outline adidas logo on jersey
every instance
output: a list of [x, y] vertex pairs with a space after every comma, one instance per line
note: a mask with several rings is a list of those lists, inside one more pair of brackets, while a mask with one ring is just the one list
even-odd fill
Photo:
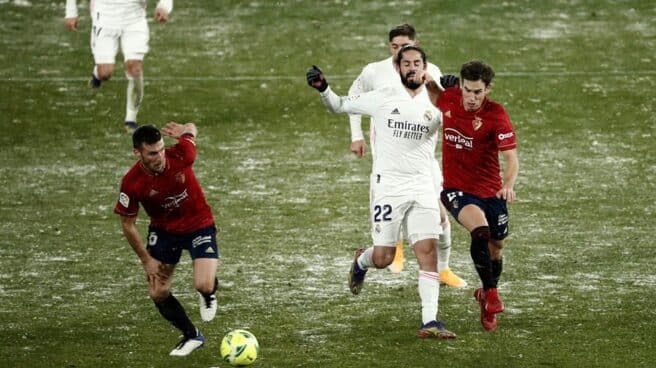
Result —
[[391, 113], [391, 114], [395, 114], [399, 115], [400, 113], [398, 109], [399, 108], [394, 108], [394, 109]]

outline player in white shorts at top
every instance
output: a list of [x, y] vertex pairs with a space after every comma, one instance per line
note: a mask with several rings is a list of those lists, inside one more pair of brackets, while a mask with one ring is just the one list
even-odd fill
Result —
[[[90, 0], [90, 15], [92, 20], [91, 35], [91, 47], [95, 63], [89, 85], [93, 88], [99, 88], [102, 81], [108, 81], [114, 72], [115, 64], [115, 59], [120, 45], [124, 60], [125, 75], [128, 80], [124, 129], [130, 133], [138, 127], [137, 116], [144, 94], [143, 71], [143, 59], [148, 50], [149, 30], [146, 18], [146, 0]], [[66, 0], [65, 24], [66, 28], [72, 31], [77, 31], [79, 20], [76, 0]], [[160, 0], [157, 4], [154, 16], [155, 20], [162, 24], [167, 22], [173, 7], [173, 0]]]
[[[409, 45], [417, 45], [415, 28], [408, 24], [403, 24], [392, 28], [389, 32], [389, 41], [388, 46], [391, 56], [386, 59], [368, 64], [363, 69], [361, 73], [354, 81], [349, 90], [349, 96], [357, 95], [387, 86], [402, 86], [401, 79], [394, 66], [394, 58], [401, 47]], [[467, 283], [450, 269], [449, 263], [451, 248], [451, 229], [449, 219], [446, 211], [440, 202], [442, 234], [439, 239], [440, 249], [438, 263], [438, 271], [441, 282], [449, 286], [457, 288], [465, 287]], [[351, 133], [351, 151], [359, 158], [363, 157], [367, 149], [362, 129], [362, 116], [358, 114], [349, 114]], [[402, 270], [404, 261], [402, 241], [398, 241], [395, 258], [389, 268], [392, 272], [397, 273]], [[442, 74], [438, 66], [428, 62], [426, 66], [428, 73], [434, 78], [439, 79]], [[442, 177], [438, 162], [435, 159], [435, 184], [439, 194], [441, 190]], [[370, 138], [372, 155], [375, 155], [375, 151], [373, 131], [373, 124], [370, 124]], [[429, 101], [427, 93], [419, 96]]]
[[427, 94], [423, 83], [427, 56], [419, 47], [410, 45], [401, 49], [396, 56], [395, 65], [403, 85], [386, 87], [354, 96], [340, 97], [330, 89], [322, 73], [316, 66], [307, 72], [308, 85], [320, 91], [323, 104], [332, 112], [342, 112], [368, 115], [373, 118], [375, 147], [371, 183], [372, 198], [371, 203], [372, 237], [374, 246], [357, 250], [349, 275], [349, 287], [354, 295], [360, 292], [368, 268], [385, 268], [393, 261], [395, 250], [395, 243], [399, 240], [402, 227], [413, 248], [419, 267], [418, 286], [421, 303], [422, 325], [417, 333], [417, 337], [447, 339], [456, 338], [455, 334], [447, 330], [445, 324], [437, 319], [439, 292], [439, 285], [437, 269], [438, 238], [441, 231], [438, 198], [433, 179], [437, 137], [442, 115], [423, 94]]

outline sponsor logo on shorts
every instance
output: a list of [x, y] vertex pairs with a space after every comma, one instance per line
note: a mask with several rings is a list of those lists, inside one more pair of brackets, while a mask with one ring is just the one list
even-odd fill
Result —
[[208, 236], [199, 236], [193, 239], [192, 242], [192, 247], [195, 248], [202, 244], [209, 243], [211, 242], [212, 238], [209, 234]]

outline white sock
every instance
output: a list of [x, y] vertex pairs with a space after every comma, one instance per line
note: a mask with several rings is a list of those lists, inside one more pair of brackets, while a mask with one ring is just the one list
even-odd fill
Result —
[[421, 271], [420, 269], [418, 277], [418, 288], [421, 301], [422, 323], [425, 324], [432, 321], [437, 320], [439, 292], [439, 285], [438, 274], [435, 272]]
[[98, 76], [98, 69], [97, 65], [94, 65], [94, 67], [92, 71], [93, 76], [97, 79], [101, 79]]
[[358, 265], [361, 269], [365, 270], [369, 268], [370, 267], [374, 267], [373, 258], [373, 253], [374, 247], [372, 246], [373, 247], [369, 247], [357, 258]]
[[446, 222], [442, 223], [443, 230], [442, 234], [439, 235], [438, 240], [439, 245], [438, 260], [437, 268], [439, 272], [443, 271], [449, 268], [449, 262], [451, 250], [451, 229], [449, 221], [444, 221]]
[[126, 77], [128, 81], [127, 92], [126, 114], [125, 121], [137, 122], [137, 114], [144, 95], [143, 72], [136, 78], [134, 78], [127, 73], [126, 72]]

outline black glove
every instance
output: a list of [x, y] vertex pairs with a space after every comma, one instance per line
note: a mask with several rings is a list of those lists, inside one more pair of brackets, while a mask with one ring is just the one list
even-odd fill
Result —
[[324, 92], [327, 88], [328, 84], [321, 70], [317, 66], [313, 65], [313, 66], [306, 74], [307, 84], [316, 89], [320, 92]]
[[446, 75], [442, 75], [440, 78], [440, 83], [444, 89], [454, 86], [459, 84], [459, 78], [454, 75], [448, 74]]

